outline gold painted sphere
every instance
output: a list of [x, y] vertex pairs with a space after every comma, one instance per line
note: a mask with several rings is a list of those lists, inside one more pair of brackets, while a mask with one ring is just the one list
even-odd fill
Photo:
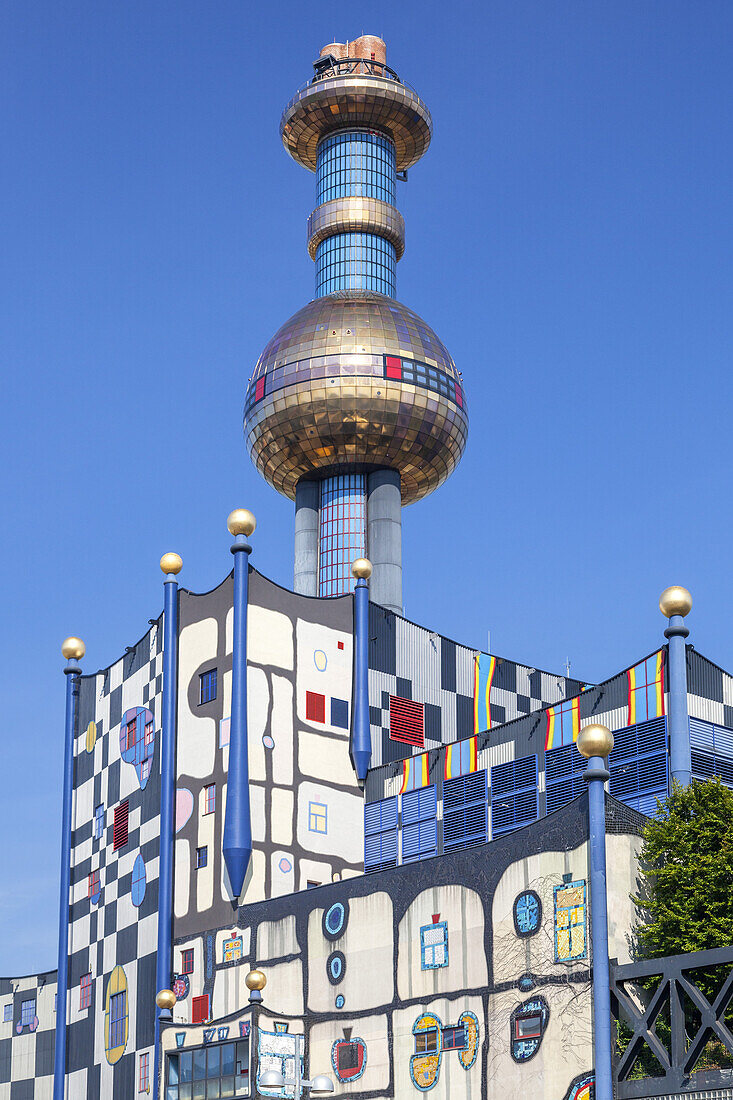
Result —
[[169, 989], [162, 989], [157, 994], [155, 999], [158, 1007], [163, 1010], [172, 1010], [176, 1003], [176, 997], [173, 991]]
[[85, 645], [83, 641], [77, 637], [70, 636], [63, 641], [61, 651], [64, 658], [68, 660], [73, 659], [79, 660], [85, 656]]
[[676, 585], [666, 588], [662, 593], [659, 600], [660, 610], [665, 617], [669, 618], [675, 615], [685, 616], [690, 612], [693, 602], [692, 597], [688, 589], [682, 586]]
[[256, 520], [254, 515], [247, 509], [235, 509], [229, 515], [227, 521], [227, 526], [230, 533], [235, 536], [241, 534], [249, 537], [254, 531], [256, 527]]
[[160, 568], [164, 574], [178, 574], [181, 570], [183, 565], [182, 558], [174, 552], [170, 552], [163, 555], [160, 561]]
[[613, 735], [609, 728], [599, 723], [593, 723], [581, 728], [577, 741], [577, 747], [580, 754], [587, 758], [594, 756], [606, 758], [613, 749], [614, 741]]
[[258, 990], [260, 991], [265, 988], [267, 981], [266, 975], [260, 969], [254, 969], [247, 974], [245, 978], [245, 984], [250, 991]]
[[372, 564], [368, 558], [358, 558], [353, 561], [351, 569], [352, 575], [357, 579], [363, 579], [367, 580], [371, 577], [373, 569]]

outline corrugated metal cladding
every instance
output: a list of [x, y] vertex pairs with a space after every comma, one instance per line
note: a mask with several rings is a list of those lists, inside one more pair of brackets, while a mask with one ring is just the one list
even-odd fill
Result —
[[460, 694], [473, 697], [476, 651], [469, 649], [464, 646], [458, 645], [456, 648], [456, 691]]
[[426, 703], [441, 704], [441, 675], [442, 671], [441, 650], [442, 637], [404, 619], [396, 618], [397, 676], [412, 681], [413, 698]]
[[687, 646], [687, 662], [688, 692], [707, 700], [724, 703], [723, 684], [723, 671], [695, 650]]

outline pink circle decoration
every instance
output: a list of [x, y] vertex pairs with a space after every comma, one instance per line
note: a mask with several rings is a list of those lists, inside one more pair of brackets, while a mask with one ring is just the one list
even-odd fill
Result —
[[194, 805], [194, 797], [191, 791], [185, 788], [178, 788], [176, 794], [175, 831], [178, 832], [185, 826], [192, 814]]
[[292, 869], [292, 863], [288, 858], [283, 856], [280, 860], [278, 866], [281, 872], [285, 874], [289, 873]]

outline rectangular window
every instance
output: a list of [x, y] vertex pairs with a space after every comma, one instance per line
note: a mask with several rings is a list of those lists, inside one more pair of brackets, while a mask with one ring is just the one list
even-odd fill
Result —
[[150, 1083], [149, 1064], [150, 1056], [148, 1052], [140, 1053], [139, 1062], [139, 1084], [138, 1091], [148, 1093]]
[[491, 807], [492, 835], [497, 836], [536, 820], [538, 812], [537, 777], [537, 755], [533, 755], [491, 767]]
[[445, 779], [443, 785], [443, 834], [444, 852], [470, 847], [487, 842], [487, 804], [486, 771], [483, 770], [449, 779]]
[[145, 726], [145, 734], [144, 743], [147, 748], [154, 743], [155, 738], [154, 725], [154, 721], [148, 721]]
[[420, 1031], [415, 1034], [415, 1054], [436, 1053], [438, 1048], [437, 1039], [437, 1029], [432, 1028]]
[[365, 805], [365, 871], [375, 871], [397, 866], [397, 796]]
[[242, 937], [236, 937], [223, 942], [223, 961], [226, 963], [239, 960], [242, 956]]
[[402, 797], [402, 862], [405, 863], [427, 858], [436, 854], [437, 850], [437, 798], [435, 784], [406, 793]]
[[214, 783], [205, 787], [204, 792], [204, 815], [212, 814], [215, 810], [216, 802], [216, 787]]
[[24, 1026], [32, 1024], [36, 1015], [36, 1002], [34, 998], [21, 1003], [21, 1025]]
[[193, 949], [184, 949], [181, 953], [181, 973], [184, 975], [189, 975], [193, 973], [194, 965], [194, 953]]
[[207, 1021], [209, 1017], [209, 994], [199, 996], [192, 999], [192, 1017], [191, 1022], [195, 1024]]
[[200, 689], [199, 706], [214, 700], [217, 694], [217, 669], [215, 668], [200, 674]]
[[586, 882], [581, 880], [554, 887], [555, 949], [555, 962], [562, 962], [586, 957], [586, 922], [585, 918], [586, 898]]
[[316, 888], [322, 885], [321, 883], [313, 880], [307, 880], [307, 889], [311, 889]]
[[109, 997], [109, 1050], [125, 1045], [125, 1036], [127, 1017], [126, 990]]
[[340, 1075], [345, 1071], [358, 1070], [359, 1066], [360, 1046], [356, 1043], [345, 1042], [337, 1044], [337, 1064]]
[[424, 748], [424, 710], [423, 705], [400, 697], [389, 695], [389, 731], [390, 739], [420, 748]]
[[100, 890], [100, 870], [98, 869], [89, 873], [88, 878], [88, 897], [92, 898], [99, 894]]
[[137, 716], [128, 722], [126, 728], [126, 747], [128, 750], [135, 748], [137, 737]]
[[428, 970], [446, 967], [449, 961], [448, 950], [448, 935], [447, 922], [437, 922], [421, 927], [420, 932], [421, 956], [421, 970]]
[[541, 1037], [541, 1014], [532, 1014], [534, 1015], [520, 1016], [515, 1019], [515, 1032], [514, 1036], [515, 1040], [523, 1040]]
[[466, 1030], [464, 1025], [452, 1027], [446, 1027], [442, 1029], [442, 1050], [467, 1050], [468, 1042]]
[[96, 806], [94, 814], [94, 836], [97, 840], [102, 839], [104, 830], [104, 807], [102, 803]]
[[306, 691], [306, 720], [319, 723], [325, 723], [325, 696], [318, 693]]
[[316, 802], [309, 802], [309, 831], [323, 834], [327, 833], [327, 805]]
[[331, 725], [339, 728], [348, 729], [349, 723], [349, 706], [348, 701], [332, 697], [331, 700]]
[[79, 1006], [81, 1010], [89, 1008], [91, 1004], [92, 976], [90, 972], [81, 976], [80, 985], [80, 1002]]
[[12, 1022], [13, 1016], [13, 1006], [12, 1002], [4, 1004], [3, 1015], [4, 1022]]
[[196, 869], [201, 869], [206, 867], [208, 862], [208, 851], [207, 846], [203, 846], [196, 849]]
[[[205, 1097], [222, 1098], [249, 1096], [249, 1037], [249, 1022], [241, 1022], [240, 1027], [243, 1038], [235, 1042], [213, 1042], [202, 1047], [177, 1050], [166, 1057], [165, 1088], [162, 1093], [166, 1100], [191, 1100]], [[287, 1051], [281, 1058], [279, 1053], [274, 1056], [276, 1067], [287, 1076]], [[206, 1017], [198, 1022], [205, 1023]]]
[[125, 846], [128, 841], [128, 830], [129, 802], [126, 800], [115, 807], [114, 811], [113, 834], [113, 850], [117, 850]]

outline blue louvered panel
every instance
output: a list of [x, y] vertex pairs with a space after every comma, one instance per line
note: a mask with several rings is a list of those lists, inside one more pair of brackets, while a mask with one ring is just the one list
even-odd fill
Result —
[[648, 814], [656, 813], [656, 798], [666, 798], [668, 786], [668, 763], [666, 718], [661, 717], [627, 727], [614, 733], [614, 747], [609, 757], [610, 793], [621, 801]]
[[545, 759], [546, 813], [551, 813], [567, 804], [580, 795], [585, 790], [585, 784], [582, 778], [585, 762], [578, 752], [575, 744], [570, 744], [546, 751]]
[[443, 790], [443, 845], [445, 851], [470, 847], [483, 843], [487, 840], [487, 818], [486, 771], [482, 771], [444, 781]]
[[397, 865], [397, 796], [365, 805], [365, 872], [382, 870]]
[[498, 835], [537, 819], [537, 758], [535, 754], [492, 767], [491, 772], [491, 807], [492, 835]]
[[713, 724], [696, 718], [689, 718], [690, 734], [690, 742], [692, 748], [699, 748], [705, 750], [711, 750], [714, 746], [714, 732], [715, 728]]
[[437, 824], [435, 818], [431, 820], [424, 820], [402, 827], [402, 862], [406, 863], [434, 856], [437, 852]]
[[435, 818], [437, 811], [437, 797], [435, 784], [427, 787], [409, 792], [402, 796], [402, 822], [403, 826], [431, 817]]
[[691, 754], [692, 774], [695, 779], [706, 779], [717, 775], [726, 786], [733, 786], [733, 758], [717, 752], [703, 752], [692, 748]]

